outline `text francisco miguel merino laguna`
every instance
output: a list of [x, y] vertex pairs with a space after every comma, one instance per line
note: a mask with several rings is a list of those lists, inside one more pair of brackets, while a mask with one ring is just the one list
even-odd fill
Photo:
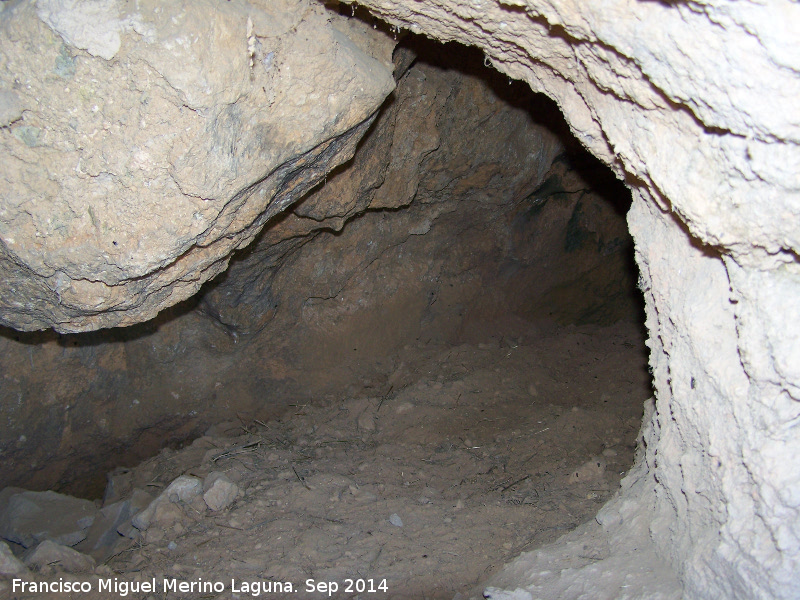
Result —
[[329, 596], [338, 591], [365, 593], [386, 593], [388, 589], [386, 579], [346, 579], [341, 582], [306, 579], [302, 588], [296, 586], [291, 582], [283, 582], [270, 580], [238, 581], [231, 579], [228, 587], [223, 581], [205, 581], [201, 579], [186, 581], [164, 578], [159, 585], [156, 579], [131, 581], [120, 580], [116, 578], [101, 578], [90, 581], [66, 581], [59, 577], [59, 581], [35, 582], [12, 579], [12, 593], [88, 593], [93, 591], [113, 593], [121, 597], [131, 594], [163, 592], [184, 593], [221, 593], [226, 591], [258, 597], [262, 594], [273, 593], [290, 593], [298, 591], [314, 592]]

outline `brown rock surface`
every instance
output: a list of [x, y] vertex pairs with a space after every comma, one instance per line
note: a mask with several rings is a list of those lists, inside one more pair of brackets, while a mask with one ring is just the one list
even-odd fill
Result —
[[25, 553], [24, 561], [27, 566], [40, 569], [51, 568], [56, 565], [60, 571], [70, 573], [80, 573], [91, 571], [95, 566], [95, 560], [91, 557], [81, 553], [67, 546], [61, 545], [49, 540], [45, 540]]

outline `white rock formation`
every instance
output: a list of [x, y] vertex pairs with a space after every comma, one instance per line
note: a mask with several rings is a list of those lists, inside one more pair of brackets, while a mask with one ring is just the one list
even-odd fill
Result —
[[[636, 481], [629, 481], [625, 491], [607, 513], [629, 514], [631, 501], [646, 517], [658, 555], [669, 560], [689, 598], [796, 598], [800, 596], [800, 335], [800, 64], [796, 30], [800, 17], [800, 4], [786, 0], [767, 3], [696, 0], [691, 2], [520, 0], [454, 2], [446, 0], [366, 0], [362, 4], [394, 26], [435, 37], [481, 47], [496, 68], [557, 100], [576, 136], [634, 189], [634, 204], [629, 217], [645, 292], [657, 401], [651, 428], [647, 432], [646, 472]], [[537, 563], [523, 556], [520, 580], [532, 587]], [[605, 528], [627, 527], [621, 518], [604, 520]], [[564, 598], [592, 597], [567, 586]], [[526, 591], [505, 579], [510, 594]]]
[[0, 4], [0, 165], [0, 273], [5, 285], [0, 300], [0, 324], [28, 330], [52, 327], [60, 331], [80, 331], [140, 322], [196, 292], [202, 283], [225, 269], [232, 251], [249, 243], [268, 219], [299, 198], [332, 168], [349, 158], [378, 106], [393, 89], [390, 38], [334, 14], [311, 0], [286, 0], [264, 3], [202, 1], [198, 2], [41, 0]]

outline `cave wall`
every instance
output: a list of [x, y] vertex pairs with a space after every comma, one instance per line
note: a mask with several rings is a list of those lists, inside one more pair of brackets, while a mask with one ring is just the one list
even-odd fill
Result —
[[[798, 164], [800, 59], [792, 30], [800, 15], [797, 3], [713, 2], [669, 3], [620, 0], [588, 3], [535, 1], [473, 2], [370, 0], [362, 4], [393, 25], [482, 48], [493, 66], [557, 100], [577, 138], [622, 176], [635, 192], [629, 219], [645, 292], [657, 404], [647, 435], [647, 471], [617, 501], [621, 507], [633, 499], [641, 511], [650, 511], [650, 537], [677, 571], [689, 597], [794, 598], [798, 593], [796, 574], [800, 568], [800, 486], [798, 418], [800, 414], [800, 297]], [[520, 585], [535, 589], [536, 564], [529, 564]], [[608, 528], [626, 526], [610, 518]]]
[[[787, 0], [769, 3], [602, 1], [588, 3], [528, 1], [370, 0], [361, 4], [393, 27], [482, 48], [488, 64], [556, 100], [576, 137], [632, 187], [634, 199], [629, 217], [646, 300], [657, 405], [643, 436], [646, 451], [619, 498], [597, 519], [610, 536], [634, 535], [643, 523], [648, 538], [679, 575], [689, 597], [795, 598], [800, 567], [800, 435], [800, 298], [798, 168], [800, 60], [793, 30], [800, 7]], [[376, 109], [393, 87], [388, 57], [393, 41], [309, 2], [279, 4], [270, 16], [237, 2], [208, 5], [213, 35], [188, 36], [156, 26], [154, 3], [131, 15], [112, 2], [98, 3], [94, 30], [74, 27], [86, 17], [67, 2], [3, 2], [1, 122], [5, 192], [1, 216], [2, 323], [21, 329], [53, 327], [66, 332], [137, 322], [188, 296], [225, 268], [233, 250], [254, 239], [263, 225], [350, 157]], [[183, 317], [214, 326], [192, 329], [167, 318], [139, 331], [124, 352], [116, 350], [99, 363], [115, 377], [126, 377], [128, 347], [166, 355], [171, 372], [187, 375], [203, 372], [203, 361], [187, 359], [187, 347], [238, 347], [242, 338], [211, 293], [209, 301]], [[49, 353], [75, 367], [73, 386], [45, 384], [52, 419], [43, 421], [41, 436], [54, 440], [53, 451], [68, 457], [74, 446], [55, 444], [69, 424], [72, 398], [93, 382], [91, 360], [106, 349], [105, 340], [88, 341], [72, 353], [51, 334], [17, 340], [6, 335], [6, 375], [38, 369], [38, 353]], [[521, 557], [500, 587], [535, 590], [540, 573], [529, 557]], [[215, 364], [249, 368], [272, 362], [282, 369], [284, 356], [271, 350], [238, 363], [229, 352]], [[205, 11], [173, 4], [179, 26], [206, 32], [209, 24], [188, 17]], [[298, 218], [341, 219], [348, 206], [331, 215], [310, 203]], [[334, 85], [338, 91], [323, 100], [303, 84]], [[2, 403], [9, 412], [25, 408], [23, 397], [16, 392]], [[289, 113], [257, 109], [279, 97]], [[24, 433], [3, 450], [24, 452]], [[150, 346], [153, 328], [172, 343]], [[110, 93], [111, 82], [120, 82], [129, 94]], [[43, 160], [50, 170], [44, 174], [31, 167]], [[315, 75], [294, 77], [309, 64]], [[122, 97], [115, 106], [97, 99]], [[143, 139], [121, 135], [141, 130]], [[420, 150], [432, 141], [416, 139]], [[146, 129], [155, 120], [163, 130]]]
[[333, 172], [291, 209], [268, 222], [257, 241], [234, 257], [227, 272], [204, 287], [200, 295], [136, 326], [76, 334], [1, 332], [0, 341], [1, 478], [9, 484], [97, 497], [105, 486], [105, 473], [118, 466], [132, 466], [165, 446], [181, 445], [217, 422], [241, 419], [242, 426], [281, 414], [289, 404], [400, 389], [411, 375], [395, 356], [403, 346], [445, 341], [457, 344], [473, 325], [513, 314], [523, 319], [569, 323], [610, 323], [639, 316], [631, 268], [632, 245], [624, 217], [631, 195], [604, 167], [563, 140], [565, 125], [554, 105], [484, 66], [481, 54], [462, 47], [443, 48], [417, 39], [404, 42], [395, 54], [397, 88], [374, 119], [351, 159]]

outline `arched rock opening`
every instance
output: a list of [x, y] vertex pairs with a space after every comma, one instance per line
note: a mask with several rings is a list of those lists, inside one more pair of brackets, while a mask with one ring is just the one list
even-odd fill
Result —
[[[454, 44], [444, 47], [410, 35], [394, 51], [396, 86], [347, 162], [283, 214], [270, 221], [254, 244], [234, 257], [227, 272], [204, 287], [198, 297], [152, 322], [130, 328], [60, 336], [7, 331], [3, 341], [9, 400], [20, 396], [29, 412], [9, 410], [5, 475], [13, 484], [103, 498], [105, 514], [187, 473], [208, 478], [223, 470], [245, 495], [229, 518], [258, 514], [258, 540], [269, 539], [291, 524], [296, 538], [310, 537], [303, 519], [326, 514], [326, 526], [351, 532], [322, 551], [298, 541], [280, 565], [264, 563], [264, 573], [296, 580], [300, 555], [340, 579], [358, 567], [343, 552], [360, 557], [388, 544], [381, 573], [396, 597], [453, 597], [497, 569], [496, 558], [550, 541], [589, 518], [614, 491], [630, 465], [644, 400], [650, 395], [637, 277], [625, 217], [631, 197], [624, 185], [573, 140], [553, 103], [486, 67], [481, 53]], [[143, 557], [174, 546], [189, 550], [208, 541], [195, 525], [167, 524], [160, 512], [149, 525], [131, 529], [147, 546]], [[106, 561], [131, 542], [118, 534], [90, 533], [73, 547]], [[249, 540], [219, 539], [195, 562], [207, 578], [224, 576], [213, 567], [234, 546], [243, 561]], [[135, 558], [109, 563], [124, 577], [130, 567], [159, 575], [162, 563], [143, 565]], [[19, 550], [31, 541], [1, 517], [3, 535]], [[410, 533], [399, 542], [383, 530], [394, 513]], [[137, 462], [164, 447], [187, 445], [142, 463]], [[34, 415], [35, 406], [57, 407], [48, 415]], [[430, 574], [409, 580], [411, 572], [435, 567]], [[226, 447], [250, 448], [244, 457]]]

